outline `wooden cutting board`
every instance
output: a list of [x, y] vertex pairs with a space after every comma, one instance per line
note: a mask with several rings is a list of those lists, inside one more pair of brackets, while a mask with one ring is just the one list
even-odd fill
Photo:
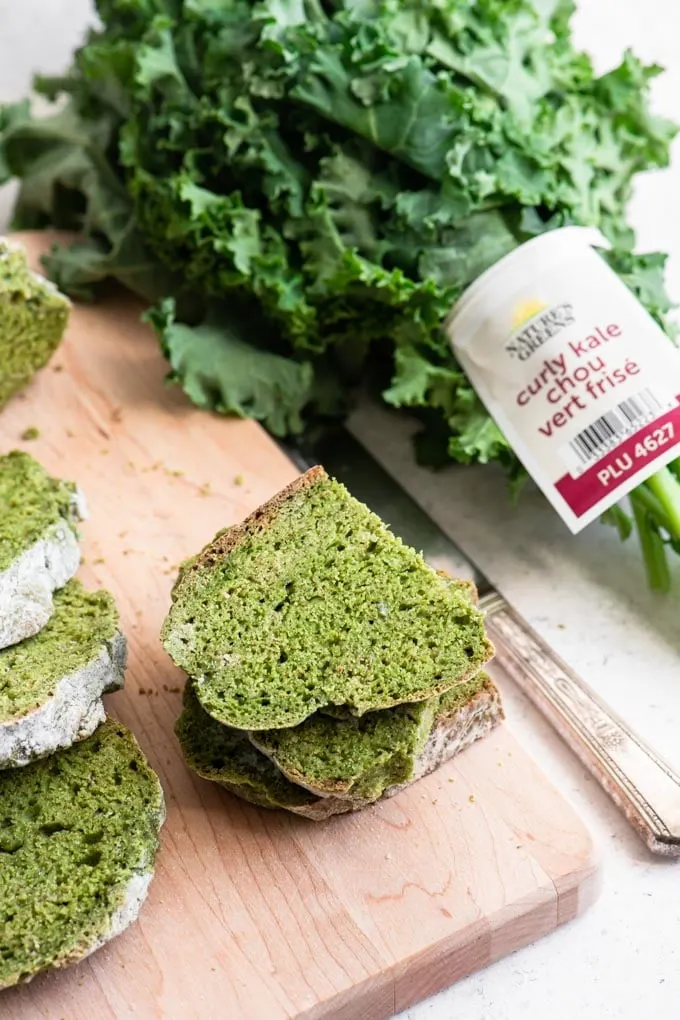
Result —
[[[169, 807], [155, 879], [138, 924], [78, 967], [38, 978], [30, 985], [0, 993], [2, 1020], [121, 1020], [124, 1016], [142, 1020], [319, 1020], [375, 1020], [388, 1017], [572, 919], [593, 901], [597, 885], [592, 841], [578, 818], [504, 726], [449, 764], [390, 801], [355, 815], [317, 823], [250, 807], [186, 770], [173, 733], [183, 679], [162, 650], [158, 637], [178, 563], [206, 543], [218, 529], [240, 519], [294, 477], [294, 467], [256, 424], [215, 417], [192, 408], [178, 389], [164, 386], [165, 364], [134, 303], [120, 298], [116, 303], [75, 309], [67, 338], [48, 368], [0, 416], [0, 452], [26, 448], [56, 475], [76, 479], [87, 495], [91, 517], [83, 526], [83, 582], [110, 589], [117, 598], [131, 651], [125, 692], [109, 697], [107, 707], [133, 730], [161, 778]], [[36, 442], [21, 441], [22, 432], [33, 425], [41, 432]], [[35, 257], [44, 240], [23, 237]]]

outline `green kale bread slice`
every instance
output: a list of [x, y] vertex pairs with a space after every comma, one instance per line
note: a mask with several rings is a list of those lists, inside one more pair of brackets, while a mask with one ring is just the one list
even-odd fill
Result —
[[[361, 717], [333, 718], [318, 712], [294, 728], [252, 732], [250, 738], [255, 747], [269, 758], [290, 781], [320, 796], [335, 796], [369, 803], [381, 797], [388, 788], [406, 783], [415, 777], [421, 757], [433, 758], [432, 750], [426, 747], [436, 728], [447, 728], [449, 720], [454, 720], [457, 739], [461, 727], [466, 734], [476, 723], [478, 715], [488, 722], [489, 706], [485, 698], [475, 701], [477, 694], [489, 691], [489, 677], [481, 673], [445, 693], [422, 702], [397, 706], [390, 709], [367, 713]], [[499, 700], [493, 704], [495, 718], [499, 721], [502, 712]]]
[[80, 559], [76, 528], [77, 522], [86, 516], [85, 503], [75, 484], [52, 478], [38, 462], [24, 452], [15, 451], [0, 457], [0, 649], [16, 643], [36, 633], [46, 624], [53, 612], [53, 592], [62, 587], [77, 571]]
[[[291, 781], [264, 755], [260, 753], [241, 731], [223, 726], [203, 710], [189, 680], [185, 688], [183, 712], [175, 727], [187, 765], [201, 777], [218, 783], [242, 799], [265, 808], [281, 808], [316, 821], [340, 814], [360, 810], [379, 799], [390, 797], [411, 783], [432, 772], [476, 740], [484, 736], [504, 718], [498, 690], [488, 676], [482, 674], [469, 689], [467, 698], [454, 689], [440, 698], [429, 734], [419, 753], [410, 763], [410, 768], [387, 768], [384, 761], [376, 763], [379, 776], [365, 776], [365, 781], [342, 795], [328, 794], [321, 796]], [[398, 711], [391, 708], [385, 714]]]
[[189, 679], [185, 686], [182, 713], [177, 721], [175, 729], [186, 762], [190, 769], [203, 778], [216, 782], [248, 802], [267, 808], [285, 808], [305, 814], [304, 809], [315, 804], [320, 799], [287, 780], [269, 760], [255, 749], [244, 732], [224, 726], [203, 710]]
[[131, 734], [120, 723], [109, 719], [88, 739], [26, 768], [0, 773], [0, 988], [26, 982], [41, 972], [78, 962], [127, 928], [137, 918], [153, 875], [159, 832], [165, 816], [162, 787]]
[[24, 765], [89, 736], [105, 718], [102, 695], [120, 688], [123, 684], [127, 654], [125, 637], [119, 631], [117, 610], [112, 596], [105, 591], [87, 592], [75, 578], [54, 595], [55, 612], [44, 628], [37, 634], [23, 642], [0, 651], [0, 770]]
[[25, 250], [0, 238], [0, 409], [10, 397], [29, 382], [37, 370], [45, 365], [61, 341], [69, 319], [71, 303], [51, 283], [28, 268]]
[[312, 468], [239, 525], [219, 534], [200, 554], [184, 566], [173, 590], [173, 604], [162, 629], [165, 650], [193, 679], [201, 705], [221, 723], [248, 731], [295, 726], [321, 708], [346, 705], [355, 715], [435, 696], [476, 674], [494, 651], [485, 633], [483, 615], [470, 601], [468, 587], [455, 585], [428, 566], [420, 554], [401, 543], [377, 517], [320, 468]]

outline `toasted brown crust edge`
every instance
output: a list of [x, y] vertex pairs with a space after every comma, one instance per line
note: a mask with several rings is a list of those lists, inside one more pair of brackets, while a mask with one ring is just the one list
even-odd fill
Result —
[[218, 536], [200, 553], [195, 562], [196, 567], [211, 566], [226, 556], [245, 540], [270, 526], [284, 505], [299, 493], [328, 480], [327, 472], [320, 466], [315, 466], [295, 479], [249, 515], [239, 524], [234, 525]]
[[258, 507], [241, 522], [228, 527], [213, 538], [197, 556], [187, 562], [181, 570], [173, 588], [173, 600], [184, 582], [196, 571], [205, 567], [211, 567], [227, 556], [248, 538], [267, 528], [272, 522], [285, 504], [299, 493], [323, 482], [330, 478], [322, 466], [314, 466], [291, 482]]

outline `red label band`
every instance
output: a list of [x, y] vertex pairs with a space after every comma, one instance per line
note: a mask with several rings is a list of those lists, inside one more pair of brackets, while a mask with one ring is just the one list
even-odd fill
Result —
[[626, 484], [629, 479], [680, 444], [680, 404], [662, 416], [647, 424], [599, 460], [578, 478], [566, 474], [554, 484], [556, 489], [577, 517], [581, 517], [603, 500]]

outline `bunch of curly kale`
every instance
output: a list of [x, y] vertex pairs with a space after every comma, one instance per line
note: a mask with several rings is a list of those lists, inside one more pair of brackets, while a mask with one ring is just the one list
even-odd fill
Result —
[[[51, 117], [35, 118], [26, 102], [0, 108], [0, 179], [21, 178], [15, 226], [55, 226], [79, 232], [78, 243], [55, 249], [46, 263], [51, 277], [72, 296], [90, 299], [100, 282], [112, 276], [145, 298], [174, 377], [198, 405], [257, 418], [278, 436], [298, 431], [311, 419], [342, 413], [359, 379], [376, 380], [386, 402], [419, 415], [423, 424], [417, 450], [431, 461], [500, 461], [518, 481], [522, 469], [457, 365], [441, 329], [442, 320], [469, 282], [519, 243], [543, 231], [571, 223], [599, 226], [612, 244], [609, 260], [661, 324], [669, 307], [663, 284], [664, 255], [636, 256], [624, 213], [635, 173], [667, 164], [674, 128], [648, 111], [648, 82], [657, 73], [627, 53], [619, 67], [600, 78], [570, 40], [570, 0], [98, 0], [100, 27], [89, 34], [67, 77], [37, 81], [38, 92], [60, 103]], [[634, 492], [631, 501], [650, 581], [659, 588], [668, 586], [667, 547], [680, 548], [680, 468], [673, 464]], [[606, 515], [626, 537], [634, 523], [620, 507]]]

